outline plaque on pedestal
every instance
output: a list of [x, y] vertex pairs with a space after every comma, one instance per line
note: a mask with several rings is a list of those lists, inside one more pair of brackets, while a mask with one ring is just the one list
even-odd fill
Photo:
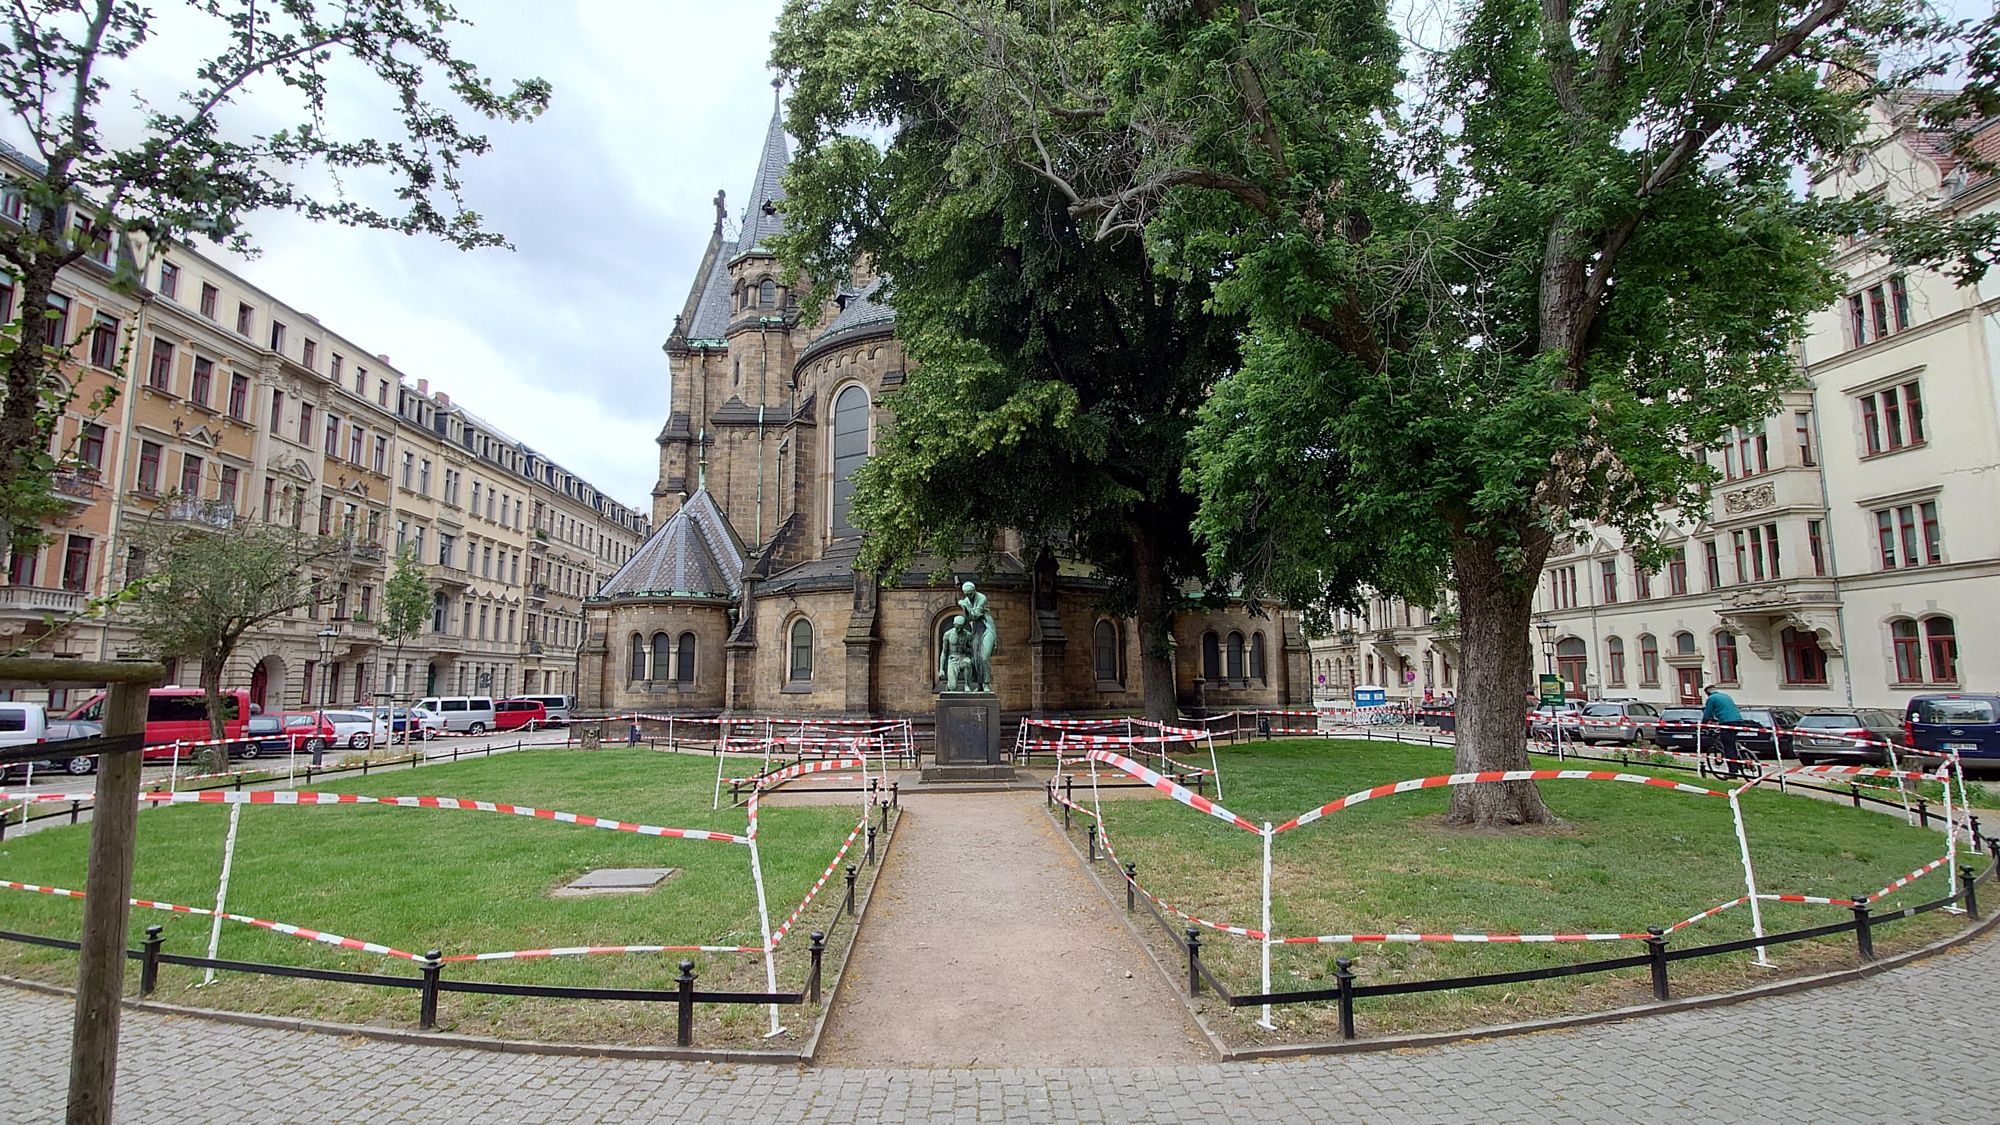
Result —
[[935, 715], [934, 764], [923, 769], [923, 779], [928, 782], [949, 781], [1012, 781], [1015, 775], [1012, 766], [1001, 761], [1000, 714], [997, 695], [991, 692], [946, 691], [939, 695]]

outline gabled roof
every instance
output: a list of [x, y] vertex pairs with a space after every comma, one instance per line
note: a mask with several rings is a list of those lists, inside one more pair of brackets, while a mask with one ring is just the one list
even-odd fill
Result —
[[607, 599], [648, 595], [684, 595], [735, 598], [740, 596], [747, 552], [723, 513], [704, 486], [689, 496], [678, 512], [671, 516], [600, 589], [596, 598]]

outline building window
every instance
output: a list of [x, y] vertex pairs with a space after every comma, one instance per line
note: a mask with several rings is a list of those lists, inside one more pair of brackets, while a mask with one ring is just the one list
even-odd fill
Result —
[[1268, 683], [1264, 638], [1259, 632], [1251, 634], [1249, 652], [1249, 672], [1250, 678], [1260, 684]]
[[251, 336], [254, 325], [254, 310], [252, 306], [246, 303], [239, 303], [236, 320], [236, 330], [237, 334], [246, 338]]
[[869, 399], [866, 391], [858, 385], [848, 385], [835, 399], [832, 451], [832, 473], [831, 532], [836, 538], [859, 534], [851, 523], [851, 502], [854, 489], [854, 475], [869, 457]]
[[1093, 629], [1093, 642], [1095, 677], [1100, 686], [1119, 684], [1122, 680], [1122, 668], [1119, 659], [1119, 639], [1117, 626], [1108, 619], [1099, 619]]
[[274, 434], [280, 432], [284, 416], [285, 398], [285, 393], [281, 390], [274, 389], [270, 400], [269, 429]]
[[1617, 564], [1615, 559], [1600, 560], [1600, 570], [1603, 604], [1609, 605], [1619, 602]]
[[348, 460], [357, 466], [363, 464], [364, 452], [366, 447], [364, 429], [356, 423], [349, 426]]
[[62, 589], [73, 592], [86, 592], [89, 587], [89, 574], [92, 549], [92, 540], [85, 536], [68, 535], [66, 541], [61, 581]]
[[[329, 363], [329, 381], [337, 383], [341, 380], [344, 364], [344, 357], [337, 353], [331, 353]], [[314, 347], [313, 341], [306, 342], [307, 366], [311, 366], [311, 358]]]
[[1697, 654], [1696, 643], [1692, 632], [1681, 631], [1674, 634], [1674, 651], [1677, 656], [1690, 657]]
[[1580, 698], [1586, 694], [1587, 660], [1587, 651], [1585, 643], [1580, 637], [1563, 637], [1557, 642], [1556, 651], [1557, 673], [1564, 682], [1566, 693]]
[[1748, 430], [1740, 427], [1734, 429], [1724, 447], [1724, 476], [1731, 480], [1769, 471], [1769, 438], [1765, 429]]
[[800, 617], [792, 623], [789, 632], [788, 682], [795, 684], [810, 683], [813, 673], [813, 632], [809, 621]]
[[1639, 638], [1640, 658], [1640, 686], [1655, 687], [1659, 686], [1659, 651], [1656, 638], [1651, 634], [1641, 634]]
[[1625, 687], [1625, 663], [1626, 655], [1624, 641], [1615, 635], [1606, 639], [1606, 674], [1608, 687]]
[[238, 469], [232, 466], [222, 466], [219, 470], [219, 484], [218, 499], [232, 514], [235, 510], [240, 476]]
[[301, 403], [299, 410], [299, 420], [297, 432], [297, 440], [302, 445], [310, 446], [314, 433], [315, 406], [308, 403]]
[[78, 458], [81, 466], [94, 476], [102, 471], [105, 448], [106, 428], [99, 423], [85, 423], [79, 433]]
[[1635, 558], [1634, 571], [1634, 577], [1635, 599], [1640, 600], [1650, 600], [1653, 596], [1653, 584], [1654, 573], [1649, 570], [1640, 568]]
[[1733, 633], [1728, 631], [1717, 632], [1714, 639], [1717, 668], [1717, 679], [1719, 683], [1733, 684], [1738, 682], [1738, 655], [1736, 641]]
[[51, 348], [67, 351], [69, 342], [67, 330], [70, 305], [70, 299], [66, 296], [51, 292], [48, 297], [48, 308], [54, 314], [45, 318], [44, 325], [44, 344]]
[[1776, 523], [1735, 531], [1732, 535], [1739, 582], [1759, 582], [1781, 578], [1779, 566], [1779, 548]]
[[1810, 411], [1795, 411], [1793, 416], [1794, 420], [1795, 445], [1799, 458], [1799, 464], [1803, 467], [1815, 467], [1817, 462], [1811, 415]]
[[1948, 616], [1933, 616], [1923, 619], [1926, 647], [1930, 661], [1931, 681], [1938, 683], [1954, 683], [1959, 679], [1956, 667], [1958, 655], [1954, 621]]
[[38, 551], [32, 550], [24, 552], [16, 551], [9, 556], [9, 584], [16, 586], [33, 586], [37, 577]]
[[374, 438], [371, 466], [376, 473], [387, 474], [386, 464], [387, 442], [386, 436], [379, 435]]
[[1817, 685], [1827, 683], [1827, 658], [1815, 634], [1788, 626], [1781, 631], [1780, 636], [1784, 667], [1785, 683], [1795, 685]]
[[1668, 596], [1676, 596], [1688, 593], [1687, 555], [1685, 547], [1678, 548], [1667, 558]]
[[419, 461], [418, 490], [421, 495], [429, 496], [431, 484], [431, 461], [426, 458]]
[[1903, 275], [1897, 275], [1848, 297], [1848, 315], [1851, 345], [1857, 347], [1870, 343], [1907, 329], [1911, 323], [1911, 313], [1906, 281]]
[[1222, 668], [1220, 639], [1213, 630], [1204, 633], [1202, 637], [1202, 676], [1205, 681], [1216, 682], [1221, 679]]
[[1551, 569], [1550, 574], [1552, 606], [1557, 609], [1574, 608], [1577, 604], [1577, 591], [1576, 570], [1574, 566]]
[[280, 322], [272, 321], [270, 335], [270, 350], [280, 353], [284, 351], [286, 332], [286, 326]]
[[117, 358], [119, 321], [100, 313], [94, 317], [89, 344], [89, 363], [93, 366], [104, 369], [114, 368]]
[[199, 313], [212, 321], [216, 319], [219, 294], [218, 287], [205, 282], [201, 286], [199, 301]]
[[141, 441], [137, 481], [137, 488], [144, 493], [154, 493], [158, 491], [161, 464], [162, 448], [159, 444], [149, 441]]
[[183, 454], [182, 471], [180, 481], [180, 491], [183, 496], [192, 499], [198, 499], [201, 494], [201, 481], [204, 465], [202, 457], [191, 454]]
[[401, 486], [408, 491], [412, 486], [414, 463], [415, 458], [413, 452], [405, 451], [402, 456], [401, 475]]
[[1874, 511], [1878, 540], [1878, 556], [1883, 570], [1941, 564], [1941, 526], [1935, 501], [1924, 501]]
[[651, 660], [648, 679], [655, 681], [665, 681], [671, 679], [672, 639], [665, 631], [654, 634], [651, 640]]
[[170, 261], [163, 260], [160, 267], [159, 282], [159, 291], [161, 295], [170, 298], [177, 298], [179, 276], [180, 272], [179, 267]]
[[1895, 678], [1898, 684], [1917, 684], [1923, 682], [1923, 666], [1922, 649], [1918, 623], [1913, 619], [1902, 618], [1891, 621], [1892, 646]]
[[323, 448], [325, 455], [329, 458], [337, 458], [340, 451], [340, 436], [341, 420], [337, 415], [328, 414], [326, 419]]
[[1911, 382], [1863, 395], [1859, 398], [1865, 455], [1874, 456], [1925, 443], [1924, 410], [1919, 382]]
[[1245, 642], [1243, 634], [1232, 630], [1228, 636], [1226, 654], [1227, 663], [1226, 668], [1227, 678], [1231, 681], [1242, 681], [1246, 679], [1245, 664]]
[[1809, 552], [1815, 576], [1825, 576], [1827, 572], [1826, 567], [1824, 537], [1822, 520], [1814, 519], [1807, 521], [1807, 531]]
[[174, 345], [156, 337], [154, 340], [148, 372], [148, 387], [161, 392], [171, 392]]
[[1712, 591], [1722, 586], [1718, 544], [1714, 539], [1703, 541], [1706, 589]]

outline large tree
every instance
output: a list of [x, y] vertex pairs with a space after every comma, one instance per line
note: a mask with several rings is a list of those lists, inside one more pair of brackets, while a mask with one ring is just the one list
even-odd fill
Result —
[[[401, 670], [405, 643], [419, 634], [432, 618], [436, 589], [427, 577], [425, 568], [413, 547], [406, 547], [397, 554], [395, 569], [383, 588], [382, 615], [379, 628], [382, 639], [394, 643], [394, 673]], [[404, 726], [405, 744], [414, 732], [414, 719], [407, 719]], [[411, 697], [408, 684], [398, 681], [398, 697]]]
[[[1580, 520], [1616, 524], [1643, 548], [1664, 505], [1698, 506], [1712, 475], [1699, 452], [1727, 429], [1765, 416], [1796, 377], [1792, 354], [1807, 313], [1833, 296], [1832, 231], [1855, 216], [1799, 197], [1793, 177], [1851, 150], [1869, 94], [1938, 69], [1950, 30], [1906, 0], [1768, 0], [1736, 5], [1627, 0], [1465, 0], [1443, 8], [1426, 44], [1402, 35], [1381, 0], [1059, 0], [1029, 4], [963, 0], [931, 22], [966, 131], [990, 164], [1026, 167], [1052, 184], [1101, 238], [1143, 237], [1159, 259], [1217, 279], [1216, 304], [1249, 319], [1242, 369], [1219, 384], [1193, 440], [1202, 532], [1215, 569], [1297, 603], [1346, 600], [1360, 580], [1421, 600], [1450, 576], [1459, 596], [1463, 674], [1456, 757], [1462, 771], [1526, 766], [1521, 700], [1533, 667], [1527, 641], [1534, 590], [1548, 552]], [[1531, 784], [1455, 788], [1449, 817], [1465, 825], [1531, 824], [1550, 815]], [[1915, 63], [1884, 82], [1861, 60], [1878, 52]]]
[[[461, 116], [520, 122], [547, 106], [549, 86], [533, 78], [501, 91], [455, 51], [449, 36], [463, 22], [445, 0], [181, 0], [171, 19], [133, 0], [19, 0], [0, 9], [0, 104], [25, 135], [33, 168], [8, 186], [22, 195], [21, 222], [0, 222], [0, 265], [18, 284], [16, 345], [0, 351], [0, 530], [15, 547], [33, 547], [52, 510], [53, 436], [71, 395], [58, 374], [69, 340], [44, 346], [40, 323], [59, 273], [88, 254], [111, 261], [125, 286], [137, 285], [145, 254], [197, 237], [242, 252], [251, 248], [245, 224], [258, 211], [291, 211], [315, 220], [439, 237], [461, 248], [505, 245], [460, 198], [460, 168], [490, 147], [487, 137], [467, 130]], [[169, 99], [124, 85], [147, 66], [188, 76]]]
[[191, 657], [201, 660], [201, 681], [213, 740], [223, 739], [225, 715], [220, 683], [226, 666], [246, 633], [285, 615], [334, 601], [340, 577], [352, 569], [353, 546], [350, 540], [297, 530], [283, 521], [268, 522], [242, 517], [224, 505], [180, 497], [161, 504], [135, 535], [139, 573], [126, 576], [136, 587], [130, 599], [131, 620], [142, 644], [157, 658]]
[[[858, 477], [854, 515], [868, 534], [862, 563], [884, 573], [898, 573], [922, 552], [948, 565], [974, 543], [991, 547], [1006, 530], [1020, 533], [1032, 554], [1045, 547], [1086, 560], [1111, 581], [1104, 604], [1137, 617], [1144, 709], [1155, 719], [1176, 716], [1171, 625], [1203, 563], [1190, 530], [1196, 503], [1183, 481], [1189, 432], [1208, 387], [1234, 367], [1242, 318], [1213, 310], [1209, 278], [1163, 271], [1141, 240], [1102, 242], [1049, 181], [1020, 166], [987, 164], [960, 151], [980, 141], [961, 132], [949, 79], [957, 63], [928, 54], [937, 43], [930, 13], [855, 0], [790, 5], [777, 36], [776, 59], [794, 83], [788, 123], [801, 144], [789, 175], [785, 253], [810, 278], [846, 280], [857, 261], [886, 277], [911, 373], [894, 400], [895, 421]], [[880, 144], [858, 131], [887, 130]]]

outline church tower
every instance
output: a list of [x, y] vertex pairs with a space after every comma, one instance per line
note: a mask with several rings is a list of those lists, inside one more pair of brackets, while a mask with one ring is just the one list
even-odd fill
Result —
[[784, 282], [783, 271], [769, 243], [782, 229], [783, 178], [790, 156], [774, 81], [774, 106], [750, 190], [741, 207], [735, 238], [727, 237], [727, 196], [719, 191], [715, 198], [715, 223], [686, 302], [664, 347], [670, 370], [670, 415], [659, 436], [660, 474], [653, 491], [653, 515], [661, 523], [678, 511], [689, 495], [705, 487], [754, 554], [770, 541], [780, 524], [779, 452], [785, 428], [798, 405], [793, 369], [804, 334], [797, 297]]

